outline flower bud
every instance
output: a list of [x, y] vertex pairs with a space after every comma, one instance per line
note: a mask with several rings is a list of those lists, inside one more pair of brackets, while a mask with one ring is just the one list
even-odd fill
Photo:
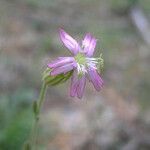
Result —
[[73, 71], [68, 71], [70, 72], [60, 74], [55, 76], [53, 76], [49, 73], [51, 73], [51, 69], [49, 68], [48, 68], [44, 71], [43, 76], [43, 78], [42, 78], [47, 85], [55, 86], [56, 85], [63, 83], [69, 79], [72, 75]]

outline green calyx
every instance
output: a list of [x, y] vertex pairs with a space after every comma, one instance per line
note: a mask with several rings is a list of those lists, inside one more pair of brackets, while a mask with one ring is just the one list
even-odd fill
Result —
[[44, 82], [48, 85], [54, 86], [65, 82], [66, 81], [72, 76], [73, 71], [70, 71], [64, 74], [63, 73], [55, 76], [51, 76], [50, 74], [51, 70], [52, 69], [48, 68], [44, 71], [43, 76], [43, 78], [42, 78]]

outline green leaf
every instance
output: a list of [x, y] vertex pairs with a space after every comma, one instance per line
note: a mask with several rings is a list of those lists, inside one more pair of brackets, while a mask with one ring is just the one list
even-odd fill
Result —
[[30, 147], [32, 147], [30, 143], [31, 142], [26, 142], [23, 147], [23, 150], [31, 150], [32, 148]]
[[33, 111], [35, 115], [38, 113], [38, 105], [37, 101], [34, 101], [33, 104]]

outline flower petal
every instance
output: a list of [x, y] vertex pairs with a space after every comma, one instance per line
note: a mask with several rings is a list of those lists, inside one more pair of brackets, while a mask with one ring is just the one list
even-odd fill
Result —
[[69, 63], [73, 63], [75, 61], [73, 57], [62, 57], [60, 58], [59, 58], [54, 61], [53, 61], [47, 65], [49, 68], [53, 68], [58, 67], [65, 65]]
[[93, 85], [97, 91], [100, 91], [103, 85], [103, 81], [99, 74], [98, 73], [95, 69], [90, 69], [89, 68], [88, 73], [90, 80], [93, 84]]
[[80, 78], [82, 79], [79, 79], [79, 81], [77, 91], [77, 95], [80, 100], [83, 96], [84, 91], [86, 83], [86, 76], [85, 75]]
[[82, 42], [82, 46], [84, 49], [84, 53], [85, 51], [86, 56], [91, 57], [93, 55], [96, 45], [97, 40], [89, 33], [88, 32], [85, 36], [83, 41]]
[[74, 68], [75, 64], [74, 63], [70, 63], [63, 66], [59, 67], [53, 69], [50, 74], [53, 76], [56, 75], [63, 73], [67, 73], [67, 72], [72, 70]]
[[79, 44], [77, 43], [75, 39], [74, 39], [67, 33], [62, 29], [60, 29], [59, 34], [60, 32], [60, 37], [64, 45], [75, 55], [77, 54], [80, 48]]
[[75, 97], [77, 94], [77, 90], [79, 81], [78, 78], [77, 73], [78, 72], [74, 71], [73, 76], [71, 78], [71, 82], [70, 91], [70, 95], [71, 97]]

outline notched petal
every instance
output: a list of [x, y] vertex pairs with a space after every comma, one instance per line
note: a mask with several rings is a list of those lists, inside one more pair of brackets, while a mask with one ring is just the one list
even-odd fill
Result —
[[103, 81], [99, 74], [98, 73], [95, 69], [90, 69], [88, 72], [89, 78], [92, 83], [94, 87], [97, 91], [100, 91], [103, 85]]
[[77, 94], [78, 82], [78, 78], [77, 73], [78, 72], [74, 71], [72, 76], [71, 79], [70, 93], [71, 98], [72, 97], [75, 97]]
[[90, 33], [87, 33], [85, 36], [83, 41], [82, 42], [82, 46], [84, 50], [84, 53], [87, 55], [85, 56], [91, 57], [93, 54], [96, 46], [97, 40], [97, 39], [93, 37]]
[[59, 67], [65, 65], [69, 63], [71, 63], [75, 62], [75, 59], [72, 57], [62, 57], [60, 58], [59, 58], [53, 61], [47, 65], [49, 68], [54, 68]]
[[62, 29], [59, 30], [60, 38], [65, 46], [75, 55], [78, 53], [80, 47], [76, 40], [71, 37], [71, 36]]
[[80, 78], [82, 79], [79, 79], [79, 82], [77, 90], [77, 95], [80, 100], [83, 96], [86, 83], [86, 79], [85, 75]]
[[74, 66], [74, 63], [70, 63], [63, 66], [59, 67], [53, 69], [50, 74], [53, 76], [63, 73], [67, 73], [69, 71], [73, 70]]

